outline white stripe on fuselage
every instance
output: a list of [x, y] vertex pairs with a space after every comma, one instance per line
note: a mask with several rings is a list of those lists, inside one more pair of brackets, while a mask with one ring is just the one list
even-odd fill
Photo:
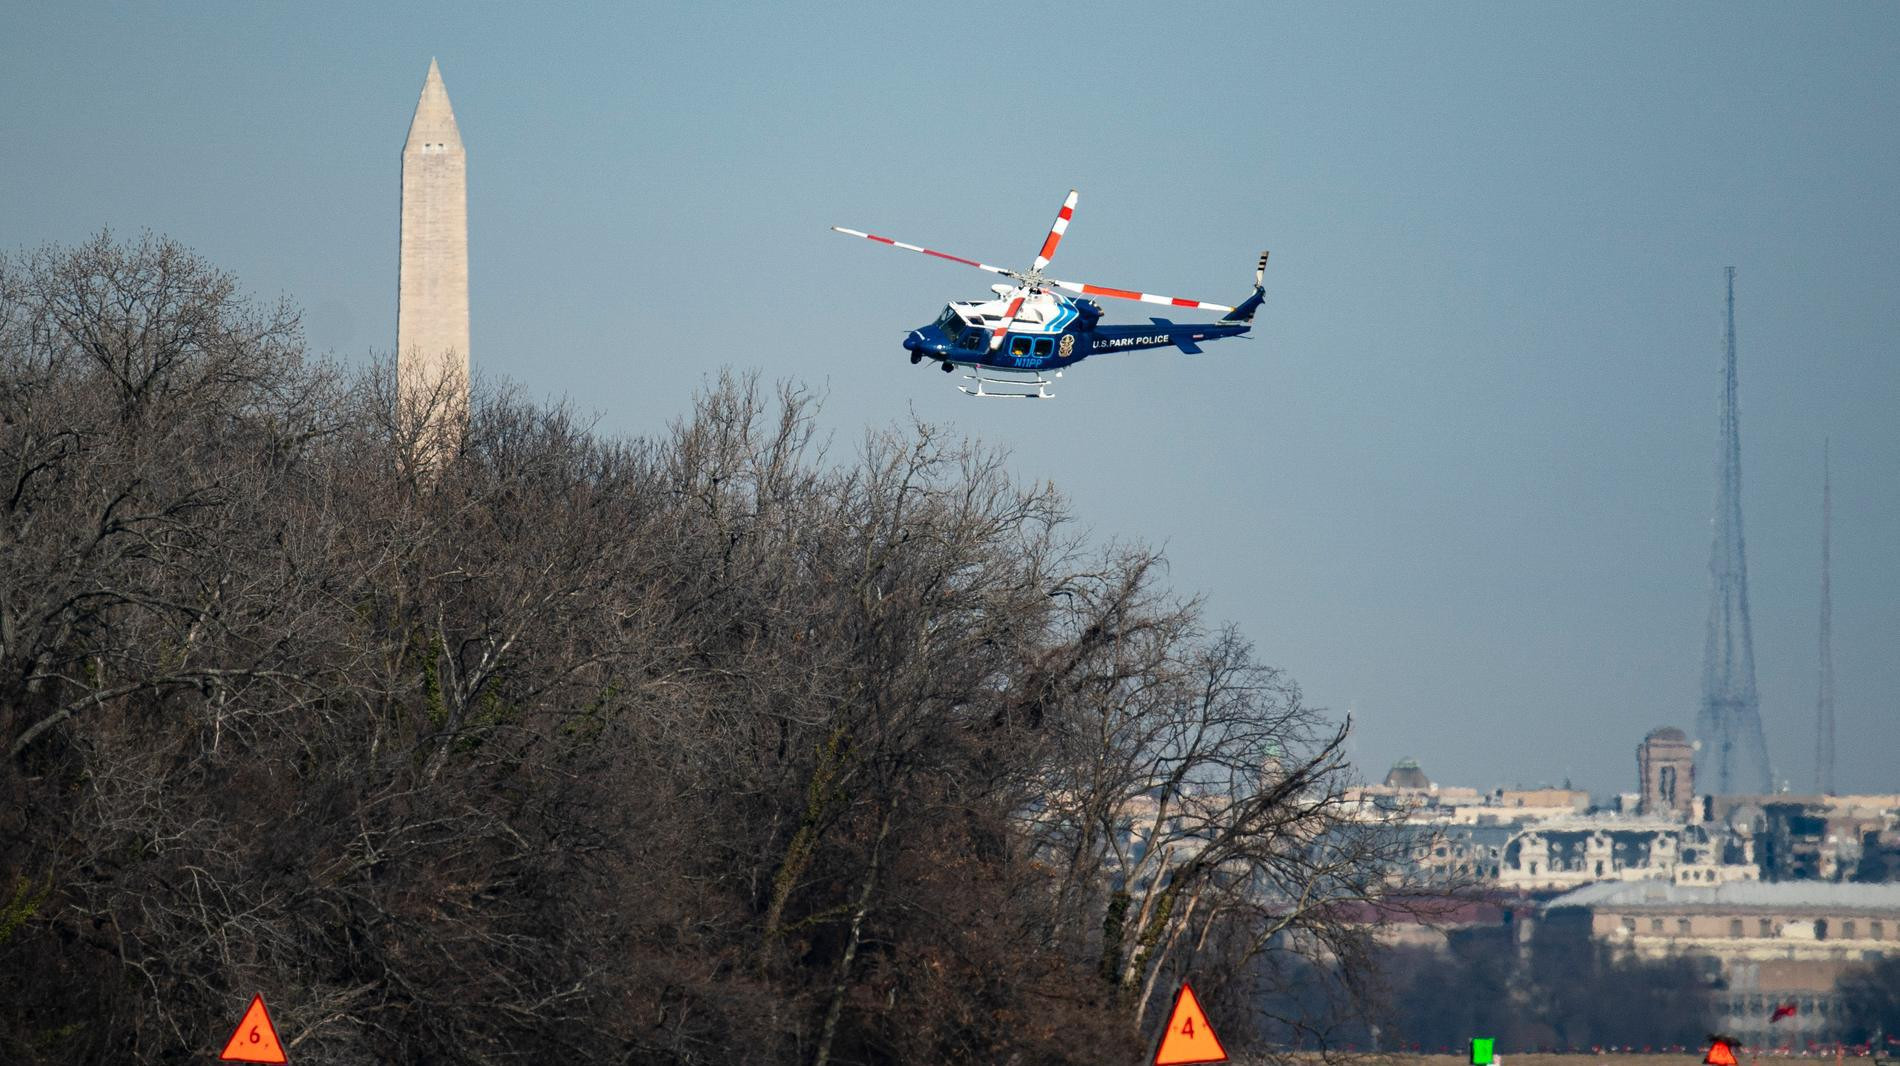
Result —
[[[1058, 334], [1077, 317], [1078, 313], [1071, 300], [1051, 294], [1040, 294], [1028, 298], [1008, 332], [1015, 334]], [[1004, 300], [952, 303], [951, 307], [956, 310], [967, 326], [993, 330], [1007, 310], [1009, 301]], [[1036, 321], [1026, 317], [1032, 313], [1043, 321]], [[984, 315], [993, 316], [990, 322], [983, 321]]]

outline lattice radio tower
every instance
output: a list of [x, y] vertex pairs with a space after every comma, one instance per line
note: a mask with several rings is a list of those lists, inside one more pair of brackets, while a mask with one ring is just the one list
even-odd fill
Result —
[[1770, 793], [1772, 782], [1759, 709], [1748, 606], [1745, 553], [1741, 507], [1741, 476], [1734, 307], [1734, 267], [1727, 268], [1727, 319], [1717, 498], [1712, 522], [1711, 603], [1706, 635], [1701, 706], [1697, 718], [1698, 748], [1695, 771], [1698, 784], [1715, 794]]
[[1834, 673], [1831, 650], [1831, 468], [1828, 444], [1824, 442], [1824, 481], [1822, 521], [1821, 580], [1819, 634], [1819, 690], [1817, 702], [1817, 735], [1815, 765], [1815, 790], [1819, 795], [1835, 794], [1835, 772]]

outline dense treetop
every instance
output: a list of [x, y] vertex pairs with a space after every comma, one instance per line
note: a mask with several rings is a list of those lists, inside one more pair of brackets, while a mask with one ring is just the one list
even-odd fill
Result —
[[233, 280], [169, 241], [100, 239], [0, 260], [0, 1061], [197, 1061], [216, 1050], [253, 992], [263, 992], [297, 1062], [1090, 1062], [1138, 1055], [1182, 973], [1231, 1018], [1302, 958], [1355, 959], [1365, 942], [1327, 906], [1382, 890], [1381, 845], [1340, 821], [1341, 732], [1302, 705], [1294, 684], [1161, 585], [1154, 552], [1081, 539], [1054, 488], [1013, 484], [997, 454], [919, 424], [869, 433], [848, 455], [817, 447], [806, 394], [727, 379], [711, 385], [677, 424], [644, 440], [604, 439], [571, 413], [479, 388], [451, 454], [419, 461], [415, 412], [398, 409], [388, 367], [349, 371], [305, 354], [294, 312], [244, 300]]

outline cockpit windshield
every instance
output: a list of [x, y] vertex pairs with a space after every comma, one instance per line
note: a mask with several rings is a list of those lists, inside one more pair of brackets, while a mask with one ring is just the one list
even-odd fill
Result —
[[948, 306], [935, 324], [946, 336], [955, 339], [963, 328], [963, 321], [954, 308]]

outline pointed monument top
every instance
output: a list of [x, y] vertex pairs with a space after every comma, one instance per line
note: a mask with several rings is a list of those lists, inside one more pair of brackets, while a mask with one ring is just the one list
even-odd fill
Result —
[[404, 148], [405, 153], [425, 150], [425, 146], [436, 145], [443, 147], [429, 150], [461, 150], [463, 146], [448, 95], [436, 61], [432, 57]]

